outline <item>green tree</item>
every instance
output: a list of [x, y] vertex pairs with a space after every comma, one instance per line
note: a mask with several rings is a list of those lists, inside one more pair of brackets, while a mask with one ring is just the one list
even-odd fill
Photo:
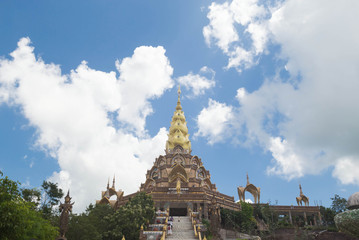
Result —
[[141, 192], [131, 199], [123, 206], [117, 210], [114, 214], [105, 217], [107, 229], [103, 235], [103, 240], [108, 240], [121, 239], [123, 234], [127, 240], [134, 240], [139, 238], [139, 232], [141, 225], [144, 225], [149, 222], [154, 218], [155, 214], [155, 210], [153, 201], [151, 196], [145, 193]]
[[320, 206], [320, 212], [322, 220], [324, 225], [329, 226], [335, 226], [334, 217], [336, 215], [335, 211], [331, 208], [327, 208], [323, 206]]
[[256, 222], [253, 216], [253, 208], [251, 205], [251, 204], [245, 202], [241, 202], [241, 206], [242, 210], [240, 212], [240, 217], [241, 225], [240, 225], [242, 230], [249, 233], [254, 230], [255, 226], [256, 226]]
[[346, 199], [339, 196], [340, 195], [335, 194], [334, 198], [331, 198], [332, 201], [331, 208], [336, 214], [343, 212], [347, 209], [347, 201]]
[[42, 191], [42, 195], [41, 204], [40, 208], [42, 212], [44, 217], [47, 219], [51, 219], [51, 218], [54, 214], [53, 210], [54, 206], [58, 205], [60, 200], [64, 195], [63, 190], [58, 187], [57, 183], [53, 183], [48, 181], [43, 181], [42, 186], [41, 184]]
[[36, 239], [41, 240], [54, 239], [58, 233], [57, 228], [53, 227], [48, 221], [42, 218], [41, 214], [34, 209], [34, 204], [26, 201], [21, 197], [21, 192], [19, 188], [19, 183], [11, 180], [7, 176], [3, 178], [3, 174], [0, 170], [0, 240], [26, 239]]
[[94, 205], [90, 204], [85, 213], [78, 215], [72, 215], [69, 222], [69, 227], [68, 231], [66, 235], [69, 240], [97, 240], [102, 239], [102, 234], [107, 230], [107, 226], [105, 221], [105, 217], [111, 215], [115, 212], [112, 207], [108, 205]]
[[21, 190], [22, 198], [27, 202], [29, 202], [33, 203], [35, 207], [39, 207], [38, 206], [41, 200], [41, 191], [35, 188], [31, 189], [24, 188], [22, 189]]
[[262, 205], [258, 204], [253, 207], [253, 214], [255, 218], [255, 219], [259, 219], [264, 221], [264, 223], [268, 226], [270, 231], [272, 231], [276, 229], [278, 224], [278, 215], [270, 208], [269, 204], [267, 205]]
[[232, 229], [238, 231], [250, 233], [254, 230], [256, 226], [256, 222], [254, 217], [253, 216], [253, 208], [250, 204], [245, 202], [241, 202], [241, 206], [242, 210], [241, 211], [237, 211], [226, 209], [221, 209], [221, 222], [223, 227], [228, 229]]

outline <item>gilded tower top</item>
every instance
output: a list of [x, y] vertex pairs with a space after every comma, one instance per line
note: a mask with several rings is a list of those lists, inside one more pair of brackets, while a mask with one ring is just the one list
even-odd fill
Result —
[[166, 145], [166, 152], [170, 152], [178, 145], [182, 147], [185, 151], [191, 152], [191, 143], [190, 143], [188, 131], [187, 124], [181, 104], [180, 99], [180, 97], [181, 91], [179, 86], [178, 91], [178, 99], [176, 109], [172, 118], [171, 125], [169, 130], [168, 139]]

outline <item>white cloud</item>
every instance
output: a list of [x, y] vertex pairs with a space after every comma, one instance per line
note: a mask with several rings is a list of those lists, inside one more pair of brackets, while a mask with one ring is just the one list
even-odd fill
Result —
[[229, 5], [228, 2], [221, 4], [217, 4], [213, 2], [209, 7], [210, 10], [207, 16], [210, 20], [209, 25], [203, 28], [203, 34], [208, 45], [210, 45], [213, 40], [217, 46], [221, 48], [224, 52], [228, 52], [228, 48], [231, 46], [229, 45], [239, 39], [236, 29], [233, 25], [234, 21], [234, 17]]
[[234, 67], [240, 72], [244, 69], [251, 67], [257, 62], [256, 58], [265, 51], [266, 46], [268, 39], [268, 32], [265, 20], [268, 18], [268, 10], [263, 6], [258, 4], [258, 0], [233, 0], [231, 3], [227, 1], [221, 4], [212, 3], [209, 7], [209, 12], [207, 16], [209, 20], [209, 24], [203, 28], [203, 33], [206, 43], [210, 46], [213, 41], [229, 58], [227, 69]]
[[224, 139], [225, 132], [226, 134], [230, 128], [229, 124], [233, 117], [232, 107], [226, 105], [215, 101], [209, 98], [208, 107], [203, 109], [202, 109], [196, 120], [199, 129], [195, 134], [195, 136], [199, 136], [206, 137], [208, 140], [209, 144], [213, 144], [221, 141]]
[[286, 140], [283, 140], [278, 137], [270, 139], [270, 145], [268, 149], [271, 153], [276, 162], [274, 167], [266, 169], [269, 174], [275, 174], [285, 176], [290, 179], [303, 176], [303, 162], [301, 158], [293, 151]]
[[237, 93], [236, 98], [241, 104], [242, 99], [243, 101], [245, 97], [246, 97], [247, 93], [245, 89], [246, 88], [241, 88], [237, 89]]
[[[268, 173], [276, 174], [290, 179], [308, 174], [317, 174], [330, 167], [334, 167], [333, 176], [337, 178], [344, 184], [359, 184], [358, 178], [359, 156], [359, 109], [356, 105], [359, 101], [359, 70], [359, 32], [352, 29], [353, 23], [359, 22], [359, 16], [357, 12], [359, 5], [359, 1], [334, 1], [286, 0], [275, 8], [265, 10], [272, 13], [270, 17], [254, 13], [250, 16], [258, 16], [257, 20], [246, 16], [236, 22], [249, 23], [244, 31], [251, 32], [254, 47], [249, 49], [258, 49], [257, 53], [251, 52], [247, 54], [248, 49], [243, 49], [241, 53], [230, 57], [230, 67], [242, 66], [247, 67], [245, 62], [251, 62], [250, 57], [266, 51], [266, 44], [270, 41], [280, 46], [280, 54], [273, 54], [287, 61], [285, 68], [290, 74], [289, 81], [276, 77], [272, 79], [266, 79], [260, 88], [252, 92], [248, 92], [242, 88], [237, 90], [238, 107], [232, 106], [233, 118], [227, 124], [243, 130], [237, 131], [244, 134], [238, 138], [245, 138], [244, 144], [250, 144], [257, 143], [273, 155], [273, 162], [268, 168]], [[209, 142], [212, 143], [210, 129], [202, 128], [201, 136], [209, 137]], [[219, 132], [214, 139], [225, 139], [225, 132]], [[232, 40], [231, 45], [236, 46], [236, 42]], [[235, 2], [225, 4], [229, 6]], [[232, 50], [237, 51], [234, 46]]]
[[[153, 111], [149, 99], [162, 96], [163, 92], [172, 87], [173, 83], [171, 76], [173, 71], [166, 56], [163, 47], [149, 47], [143, 46], [136, 49], [132, 57], [128, 57], [117, 63], [117, 67], [120, 74], [117, 78], [115, 72], [108, 73], [92, 69], [84, 61], [68, 75], [63, 75], [59, 66], [54, 64], [48, 64], [40, 59], [36, 59], [28, 38], [24, 38], [19, 41], [17, 49], [11, 53], [12, 59], [0, 59], [0, 102], [4, 102], [11, 106], [20, 106], [23, 114], [28, 120], [30, 125], [36, 129], [37, 136], [36, 145], [56, 158], [62, 171], [52, 173], [50, 180], [59, 182], [59, 186], [65, 190], [70, 189], [75, 205], [75, 210], [83, 210], [89, 204], [100, 198], [100, 193], [106, 186], [108, 177], [116, 173], [117, 187], [124, 189], [128, 193], [138, 190], [140, 184], [144, 179], [145, 173], [157, 156], [163, 153], [167, 133], [165, 128], [160, 129], [156, 136], [151, 137], [146, 134], [145, 125], [145, 118]], [[136, 131], [129, 131], [128, 127]]]
[[173, 70], [165, 54], [165, 49], [162, 47], [141, 46], [141, 47], [136, 48], [132, 57], [124, 58], [120, 64], [117, 60], [116, 66], [120, 74], [120, 90], [122, 98], [122, 103], [119, 112], [118, 119], [127, 123], [132, 126], [138, 131], [143, 132], [145, 127], [145, 121], [146, 117], [153, 112], [152, 108], [148, 100], [159, 97], [167, 89], [172, 88], [173, 84], [171, 77]]
[[[214, 87], [215, 86], [215, 82], [214, 78], [215, 74], [215, 71], [210, 68], [209, 69], [206, 65], [200, 69], [200, 70], [199, 74], [194, 74], [191, 72], [188, 74], [184, 76], [180, 76], [177, 80], [180, 85], [185, 87], [187, 89], [192, 90], [192, 95], [189, 97], [193, 97], [197, 96], [202, 95], [206, 92], [205, 91], [210, 89]], [[210, 78], [207, 78], [206, 75], [210, 75]]]
[[340, 183], [347, 184], [354, 183], [359, 186], [359, 164], [358, 157], [343, 157], [341, 158], [340, 158], [335, 166], [333, 173], [333, 176], [337, 178], [342, 182]]
[[238, 23], [244, 26], [245, 25], [249, 24], [261, 17], [265, 16], [266, 12], [265, 8], [262, 6], [258, 5], [258, 0], [233, 0], [230, 5], [231, 10], [234, 14], [234, 20]]
[[247, 203], [249, 203], [253, 204], [254, 202], [250, 199], [245, 199], [246, 204]]
[[238, 73], [242, 71], [240, 67], [238, 66], [241, 66], [245, 68], [248, 68], [252, 66], [253, 64], [254, 58], [253, 54], [249, 51], [245, 50], [244, 48], [236, 46], [234, 50], [229, 53], [228, 54], [229, 57], [228, 64], [226, 67], [228, 69], [233, 67], [237, 69]]

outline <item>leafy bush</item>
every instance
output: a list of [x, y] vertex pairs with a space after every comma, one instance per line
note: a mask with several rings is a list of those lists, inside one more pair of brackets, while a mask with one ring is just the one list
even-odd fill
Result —
[[250, 233], [254, 231], [256, 226], [256, 221], [254, 217], [253, 216], [253, 208], [250, 204], [243, 202], [241, 202], [242, 211], [237, 211], [226, 209], [221, 209], [221, 217], [222, 227], [229, 229], [231, 229], [242, 232]]

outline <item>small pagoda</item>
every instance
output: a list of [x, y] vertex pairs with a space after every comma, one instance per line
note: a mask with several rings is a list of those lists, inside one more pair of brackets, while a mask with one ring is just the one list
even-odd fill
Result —
[[[234, 197], [223, 194], [218, 191], [215, 184], [212, 183], [210, 173], [204, 166], [200, 157], [191, 155], [191, 141], [190, 143], [186, 119], [181, 104], [180, 97], [181, 91], [179, 87], [178, 92], [178, 99], [169, 130], [168, 139], [166, 143], [165, 155], [161, 155], [156, 159], [151, 169], [147, 171], [146, 180], [140, 187], [140, 192], [145, 192], [151, 194], [157, 210], [169, 210], [170, 216], [184, 216], [188, 215], [189, 211], [195, 212], [199, 212], [201, 216], [208, 218], [209, 207], [214, 198], [220, 207], [235, 210], [240, 210], [240, 205], [234, 201]], [[122, 191], [120, 194], [108, 187], [107, 191], [103, 191], [102, 199], [97, 202], [102, 203], [109, 203], [114, 206], [118, 207], [124, 204], [132, 197], [139, 192], [124, 196]], [[111, 204], [109, 197], [116, 194], [118, 198]]]

